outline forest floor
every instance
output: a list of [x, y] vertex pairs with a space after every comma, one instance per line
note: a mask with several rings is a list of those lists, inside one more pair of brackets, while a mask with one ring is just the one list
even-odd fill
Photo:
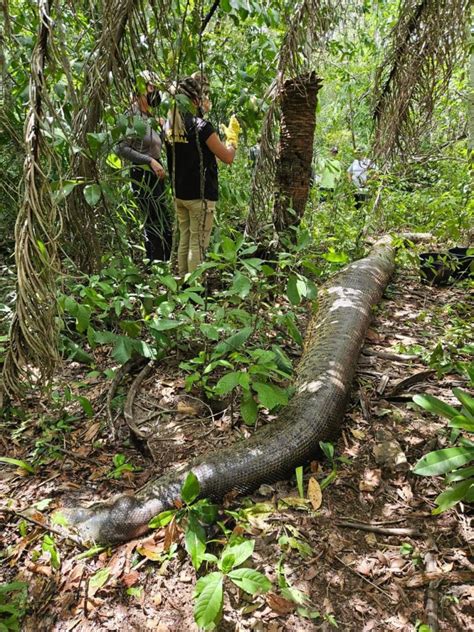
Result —
[[[333, 482], [324, 489], [321, 507], [315, 511], [309, 501], [299, 499], [295, 480], [264, 486], [244, 501], [230, 503], [245, 518], [243, 533], [256, 541], [251, 564], [272, 580], [272, 592], [251, 598], [230, 583], [226, 584], [223, 617], [218, 630], [252, 630], [272, 632], [338, 629], [357, 632], [413, 631], [436, 618], [442, 631], [474, 629], [473, 565], [468, 558], [473, 539], [465, 506], [459, 506], [436, 517], [431, 514], [434, 498], [442, 489], [440, 480], [416, 476], [409, 469], [428, 451], [448, 445], [445, 421], [419, 410], [412, 402], [412, 394], [425, 391], [455, 404], [451, 388], [467, 384], [457, 372], [437, 376], [423, 361], [450, 327], [460, 305], [466, 305], [466, 290], [461, 287], [434, 288], [423, 285], [405, 270], [396, 275], [388, 287], [367, 336], [340, 439], [335, 447], [337, 471]], [[6, 420], [0, 440], [0, 454], [27, 461], [42, 452], [42, 463], [33, 475], [10, 466], [0, 467], [1, 527], [4, 551], [0, 569], [1, 582], [24, 581], [28, 586], [28, 602], [21, 629], [26, 631], [151, 630], [166, 632], [197, 629], [193, 619], [193, 596], [196, 574], [182, 546], [182, 532], [159, 529], [148, 536], [85, 558], [80, 548], [48, 527], [51, 512], [58, 507], [106, 498], [115, 493], [133, 490], [178, 462], [249, 434], [249, 429], [233, 427], [228, 411], [222, 416], [213, 415], [185, 393], [183, 380], [171, 364], [156, 368], [142, 384], [134, 405], [146, 416], [161, 409], [178, 411], [162, 415], [159, 439], [149, 446], [156, 464], [130, 443], [122, 417], [117, 415], [118, 434], [114, 441], [107, 433], [105, 419], [108, 385], [101, 376], [86, 377], [83, 366], [70, 364], [61, 379], [89, 399], [95, 412], [89, 419], [75, 401], [64, 415], [52, 425], [50, 410], [40, 401], [23, 402], [29, 416], [18, 410], [14, 419]], [[321, 482], [333, 468], [322, 456], [305, 470], [305, 486], [311, 476]], [[281, 593], [282, 580], [306, 596], [306, 618], [297, 612], [297, 604]], [[396, 459], [386, 458], [381, 447], [386, 440], [399, 442]], [[133, 463], [134, 472], [121, 467], [126, 463]], [[19, 613], [24, 606], [19, 599], [16, 607]]]

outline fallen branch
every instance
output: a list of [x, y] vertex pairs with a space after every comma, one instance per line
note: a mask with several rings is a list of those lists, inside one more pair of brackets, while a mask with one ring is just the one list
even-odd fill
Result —
[[114, 420], [113, 421], [112, 403], [118, 388], [123, 378], [129, 373], [130, 373], [140, 366], [146, 360], [142, 357], [138, 358], [130, 359], [117, 370], [111, 384], [107, 396], [106, 407], [108, 427], [112, 441], [116, 436]]
[[80, 539], [71, 534], [66, 534], [48, 524], [27, 515], [20, 511], [15, 510], [10, 508], [0, 507], [0, 513], [6, 513], [15, 516], [33, 524], [41, 528], [46, 531], [55, 535], [59, 537], [63, 540], [70, 540], [76, 544], [76, 545], [85, 550], [88, 548]]
[[124, 408], [124, 417], [126, 422], [130, 429], [138, 439], [146, 440], [150, 437], [138, 428], [134, 420], [133, 409], [134, 401], [142, 383], [150, 374], [154, 367], [154, 363], [149, 363], [141, 370], [134, 380], [128, 392]]
[[418, 573], [406, 579], [400, 580], [400, 583], [407, 588], [417, 588], [428, 585], [433, 581], [446, 582], [453, 584], [468, 582], [472, 583], [473, 575], [472, 571], [453, 571], [445, 573], [441, 570], [437, 570], [437, 571]]
[[[430, 627], [431, 632], [439, 632], [438, 609], [438, 588], [439, 582], [434, 580], [429, 583], [427, 594], [426, 610], [428, 626]], [[425, 557], [426, 572], [436, 572], [437, 568], [436, 557], [431, 551], [428, 551]]]
[[420, 532], [416, 529], [410, 528], [401, 528], [383, 527], [370, 524], [350, 521], [338, 521], [335, 522], [337, 526], [356, 529], [386, 535], [394, 535], [415, 536], [413, 537], [421, 536]]

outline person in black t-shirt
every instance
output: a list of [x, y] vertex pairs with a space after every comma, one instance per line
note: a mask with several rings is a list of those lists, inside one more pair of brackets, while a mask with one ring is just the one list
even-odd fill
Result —
[[176, 95], [184, 95], [188, 101], [188, 105], [184, 111], [181, 99], [169, 113], [165, 129], [165, 138], [169, 169], [175, 200], [176, 213], [179, 225], [178, 268], [181, 276], [193, 271], [202, 261], [210, 239], [215, 207], [218, 196], [218, 171], [216, 157], [226, 164], [231, 164], [235, 157], [239, 128], [236, 119], [233, 131], [226, 131], [227, 142], [223, 144], [211, 123], [203, 119], [203, 115], [209, 111], [211, 105], [207, 92], [208, 83], [205, 76], [196, 74], [181, 81], [176, 88]]

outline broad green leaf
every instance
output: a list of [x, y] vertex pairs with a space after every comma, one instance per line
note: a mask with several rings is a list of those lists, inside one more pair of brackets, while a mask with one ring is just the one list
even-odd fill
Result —
[[250, 425], [254, 425], [257, 419], [258, 413], [258, 406], [256, 402], [250, 394], [243, 398], [240, 407], [240, 411], [245, 424]]
[[196, 517], [190, 512], [188, 515], [188, 519], [185, 534], [185, 547], [192, 560], [193, 567], [198, 570], [203, 560], [203, 555], [206, 550], [206, 536], [204, 528], [199, 523]]
[[184, 503], [191, 504], [196, 498], [199, 494], [200, 488], [199, 481], [195, 475], [192, 471], [188, 473], [186, 478], [181, 489], [181, 497]]
[[214, 392], [219, 395], [226, 395], [238, 386], [242, 386], [247, 389], [249, 385], [249, 375], [241, 371], [237, 372], [231, 372], [225, 375], [219, 380], [214, 389]]
[[249, 278], [241, 273], [236, 271], [230, 291], [232, 294], [236, 294], [242, 298], [245, 298], [249, 294], [252, 284]]
[[88, 417], [90, 418], [94, 416], [94, 413], [93, 408], [88, 398], [84, 396], [78, 396], [77, 399], [79, 402], [82, 408]]
[[304, 467], [300, 466], [295, 469], [298, 491], [301, 498], [304, 498], [303, 476], [303, 468]]
[[260, 404], [271, 411], [278, 405], [286, 405], [288, 402], [288, 396], [285, 390], [275, 385], [264, 383], [256, 382], [252, 384], [252, 388], [257, 392]]
[[253, 332], [253, 327], [245, 327], [239, 331], [228, 338], [227, 340], [223, 341], [216, 346], [213, 356], [226, 354], [237, 350], [246, 342]]
[[446, 476], [445, 482], [448, 484], [459, 481], [464, 480], [468, 478], [474, 478], [474, 465], [469, 467], [465, 467], [454, 471], [450, 473]]
[[195, 598], [194, 617], [197, 625], [201, 628], [205, 630], [214, 628], [218, 623], [221, 617], [223, 602], [223, 575], [219, 572], [213, 572], [197, 580], [194, 594]]
[[470, 432], [474, 432], [474, 419], [469, 419], [463, 415], [458, 415], [452, 418], [449, 423], [450, 427], [460, 429], [466, 430]]
[[174, 329], [179, 327], [184, 323], [180, 320], [176, 320], [170, 319], [163, 318], [159, 319], [155, 319], [149, 327], [158, 331], [162, 331]]
[[235, 565], [235, 557], [233, 554], [229, 553], [224, 555], [223, 555], [221, 559], [218, 563], [218, 568], [225, 574], [227, 574]]
[[432, 510], [432, 514], [436, 515], [445, 511], [459, 502], [465, 499], [474, 486], [474, 479], [468, 479], [445, 491], [438, 496], [435, 500], [435, 502], [438, 506], [436, 509]]
[[90, 206], [95, 206], [101, 198], [101, 187], [97, 184], [92, 184], [84, 187], [83, 193], [85, 198], [87, 202]]
[[96, 572], [91, 578], [89, 583], [90, 587], [97, 588], [101, 588], [107, 581], [109, 577], [111, 572], [110, 568], [106, 567]]
[[35, 474], [35, 468], [31, 465], [25, 461], [8, 457], [0, 457], [0, 462], [16, 466], [26, 471], [31, 474]]
[[233, 544], [226, 546], [222, 554], [222, 558], [228, 554], [232, 554], [235, 558], [234, 566], [239, 566], [250, 557], [253, 553], [255, 545], [255, 540], [245, 540], [237, 544]]
[[320, 441], [319, 444], [326, 457], [328, 460], [333, 461], [334, 457], [334, 447], [333, 443]]
[[428, 394], [424, 394], [422, 395], [417, 395], [413, 396], [413, 401], [426, 410], [433, 413], [444, 417], [450, 419], [458, 415], [459, 411], [443, 401], [436, 397]]
[[413, 470], [414, 473], [423, 476], [433, 476], [445, 474], [466, 464], [474, 458], [474, 448], [456, 447], [452, 447], [428, 453], [418, 461]]
[[215, 326], [208, 324], [204, 323], [200, 325], [200, 329], [204, 336], [205, 336], [210, 339], [215, 341], [219, 339], [219, 332], [217, 328]]
[[202, 505], [200, 500], [194, 505], [192, 510], [197, 516], [200, 521], [206, 524], [212, 524], [216, 521], [218, 513], [218, 506], [210, 503], [207, 499], [203, 499]]
[[76, 328], [79, 333], [82, 333], [86, 331], [90, 323], [91, 311], [87, 306], [80, 305], [78, 303], [75, 315], [76, 317]]
[[303, 338], [295, 323], [293, 314], [287, 314], [283, 322], [284, 322], [289, 334], [298, 345], [302, 345], [303, 341]]
[[271, 589], [271, 583], [266, 576], [256, 570], [245, 568], [239, 568], [241, 569], [236, 569], [228, 573], [228, 577], [240, 588], [246, 592], [253, 595], [257, 593], [264, 593]]
[[148, 525], [150, 529], [154, 529], [163, 527], [170, 523], [177, 512], [177, 510], [167, 510], [162, 512], [156, 516], [150, 521]]
[[286, 293], [292, 305], [297, 306], [301, 301], [301, 296], [298, 287], [298, 279], [295, 274], [291, 274], [288, 279], [287, 288]]
[[470, 414], [474, 416], [474, 398], [466, 392], [458, 388], [454, 388], [453, 393], [456, 397], [462, 404], [467, 410]]

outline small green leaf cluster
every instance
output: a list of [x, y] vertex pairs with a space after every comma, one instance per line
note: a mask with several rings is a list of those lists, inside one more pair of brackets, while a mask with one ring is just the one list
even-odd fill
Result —
[[162, 528], [174, 520], [179, 523], [183, 522], [185, 526], [184, 538], [186, 550], [190, 557], [194, 568], [197, 572], [204, 562], [216, 565], [218, 570], [209, 572], [199, 578], [196, 583], [194, 595], [195, 602], [194, 613], [196, 623], [202, 630], [213, 629], [221, 619], [224, 595], [224, 582], [226, 577], [245, 592], [252, 595], [269, 591], [272, 583], [261, 573], [251, 568], [241, 567], [253, 554], [255, 542], [239, 536], [231, 535], [227, 544], [222, 551], [219, 557], [207, 551], [207, 545], [205, 525], [211, 525], [217, 520], [218, 508], [206, 499], [198, 499], [200, 492], [199, 481], [193, 472], [189, 472], [181, 489], [181, 499], [185, 505], [181, 508], [164, 511], [150, 521], [149, 528]]
[[139, 471], [143, 468], [137, 467], [126, 461], [126, 457], [123, 453], [115, 454], [112, 460], [113, 462], [113, 468], [109, 474], [107, 478], [120, 479], [125, 472], [135, 472]]
[[[290, 393], [286, 384], [292, 372], [292, 363], [282, 347], [290, 340], [299, 345], [303, 341], [296, 323], [296, 314], [283, 299], [275, 300], [282, 283], [288, 284], [288, 299], [295, 309], [304, 298], [316, 298], [316, 285], [301, 273], [299, 264], [289, 252], [282, 253], [274, 260], [268, 261], [254, 256], [257, 246], [245, 242], [243, 236], [221, 235], [208, 261], [187, 277], [185, 286], [170, 274], [166, 265], [153, 267], [153, 273], [144, 278], [138, 267], [125, 259], [112, 259], [100, 274], [90, 276], [59, 296], [63, 349], [70, 359], [93, 365], [94, 355], [83, 347], [85, 338], [91, 350], [100, 345], [111, 345], [113, 359], [122, 364], [135, 356], [156, 359], [174, 352], [188, 356], [179, 366], [188, 374], [185, 383], [188, 390], [199, 388], [208, 399], [238, 397], [241, 417], [249, 425], [254, 424], [261, 408], [271, 411], [287, 403]], [[210, 293], [208, 285], [217, 279], [221, 289]], [[268, 337], [268, 322], [273, 324], [275, 335]], [[316, 274], [319, 270], [307, 261], [311, 274]], [[299, 253], [305, 242], [302, 238], [295, 247]]]
[[436, 508], [432, 510], [432, 514], [440, 514], [458, 503], [462, 501], [469, 503], [474, 502], [474, 465], [474, 442], [470, 439], [463, 436], [461, 432], [474, 433], [474, 398], [460, 388], [454, 388], [453, 394], [461, 404], [461, 408], [455, 408], [438, 398], [427, 394], [413, 396], [414, 402], [429, 412], [448, 419], [448, 424], [452, 431], [450, 440], [458, 445], [428, 453], [418, 461], [413, 470], [415, 474], [423, 476], [436, 476], [445, 475], [445, 482], [447, 489], [435, 499]]
[[21, 629], [21, 622], [27, 611], [28, 591], [28, 584], [20, 581], [13, 582], [0, 585], [0, 632], [19, 632]]

